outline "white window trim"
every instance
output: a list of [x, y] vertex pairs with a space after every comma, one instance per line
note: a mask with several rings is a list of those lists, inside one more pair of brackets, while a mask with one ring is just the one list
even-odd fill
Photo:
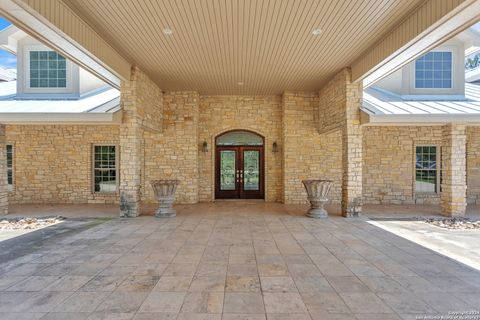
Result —
[[[434, 143], [417, 143], [419, 144], [414, 144], [413, 149], [413, 193], [416, 195], [440, 195], [441, 191], [441, 170], [442, 172], [441, 163], [441, 145]], [[417, 172], [416, 163], [416, 147], [436, 147], [436, 161], [437, 165], [436, 169], [436, 177], [437, 181], [434, 192], [416, 191], [416, 170]]]
[[73, 63], [66, 59], [66, 88], [34, 88], [30, 87], [30, 51], [55, 51], [51, 49], [42, 45], [34, 44], [25, 44], [23, 50], [23, 93], [28, 94], [78, 94], [78, 88], [75, 90], [78, 85], [74, 79], [76, 76], [78, 79], [78, 69], [74, 67]]
[[444, 49], [438, 49], [429, 51], [428, 53], [441, 52], [450, 52], [451, 54], [451, 79], [450, 83], [451, 83], [450, 87], [434, 88], [436, 87], [428, 88], [418, 88], [416, 85], [416, 61], [419, 59], [415, 59], [413, 65], [413, 88], [416, 90], [450, 90], [454, 88], [454, 66], [455, 54], [453, 49], [449, 49], [448, 48]]
[[[91, 149], [91, 188], [93, 194], [117, 194], [119, 191], [119, 148], [117, 144], [111, 143], [95, 143], [97, 144], [92, 144]], [[117, 190], [108, 192], [109, 191], [95, 191], [95, 147], [99, 147], [97, 146], [114, 146], [115, 148], [115, 167], [116, 173], [115, 171], [116, 181], [116, 189]]]

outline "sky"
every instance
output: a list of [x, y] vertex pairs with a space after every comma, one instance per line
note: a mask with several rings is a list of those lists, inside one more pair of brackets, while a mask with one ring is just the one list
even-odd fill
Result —
[[[15, 69], [16, 67], [16, 56], [10, 53], [0, 49], [0, 67], [4, 68], [5, 69]], [[0, 30], [2, 30], [10, 25], [11, 25], [11, 23], [5, 19], [1, 17], [0, 18]]]

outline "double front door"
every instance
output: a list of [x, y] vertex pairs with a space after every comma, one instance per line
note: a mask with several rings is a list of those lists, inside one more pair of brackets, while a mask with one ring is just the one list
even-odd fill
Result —
[[218, 199], [264, 199], [264, 171], [263, 146], [216, 146], [216, 184], [215, 197]]

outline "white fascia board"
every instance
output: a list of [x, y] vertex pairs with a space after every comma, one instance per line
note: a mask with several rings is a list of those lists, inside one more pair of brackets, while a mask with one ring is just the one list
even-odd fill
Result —
[[387, 115], [383, 114], [379, 115], [369, 114], [362, 110], [364, 117], [363, 119], [368, 119], [368, 122], [364, 122], [361, 124], [370, 125], [423, 125], [421, 124], [430, 125], [439, 125], [449, 123], [459, 123], [471, 125], [480, 125], [480, 114], [399, 114], [395, 115], [389, 114]]
[[0, 13], [13, 23], [22, 27], [23, 30], [49, 47], [53, 49], [95, 75], [115, 88], [120, 90], [121, 75], [117, 73], [98, 60], [94, 55], [89, 52], [83, 47], [59, 32], [49, 24], [45, 18], [41, 19], [34, 15], [18, 4], [16, 0], [2, 0], [0, 3]]
[[0, 113], [0, 123], [5, 124], [39, 125], [42, 124], [46, 125], [51, 124], [88, 124], [117, 125], [121, 123], [122, 115], [122, 109], [115, 112], [105, 113], [50, 113]]

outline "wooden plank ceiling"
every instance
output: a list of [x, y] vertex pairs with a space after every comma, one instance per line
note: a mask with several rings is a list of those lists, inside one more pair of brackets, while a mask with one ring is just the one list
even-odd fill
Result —
[[[364, 51], [378, 40], [424, 0], [250, 0], [64, 0], [69, 6], [134, 65], [140, 66], [163, 90], [196, 90], [203, 94], [279, 94], [285, 91], [315, 91], [341, 69], [349, 65]], [[313, 35], [315, 29], [321, 29], [320, 35]], [[165, 34], [166, 29], [173, 30], [172, 35]]]

